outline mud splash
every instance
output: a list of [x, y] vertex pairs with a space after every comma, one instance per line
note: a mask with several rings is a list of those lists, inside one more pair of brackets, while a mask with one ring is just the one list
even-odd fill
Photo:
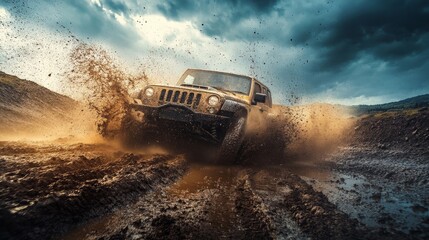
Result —
[[284, 164], [293, 161], [303, 162], [322, 161], [324, 157], [334, 152], [341, 146], [347, 143], [347, 139], [355, 124], [355, 119], [352, 114], [348, 109], [328, 104], [310, 104], [312, 105], [290, 106], [274, 105], [267, 118], [256, 117], [251, 115], [249, 119], [248, 130], [248, 137], [242, 148], [240, 162], [247, 164]]
[[349, 136], [355, 124], [355, 119], [352, 114], [348, 109], [333, 105], [316, 103], [311, 105], [297, 106], [290, 107], [289, 113], [292, 118], [291, 122], [293, 123], [294, 130], [293, 135], [293, 139], [287, 147], [288, 155], [299, 161], [305, 160], [306, 161], [322, 160], [323, 157], [337, 150], [339, 146], [346, 144], [347, 136]]
[[72, 70], [67, 74], [68, 80], [73, 87], [79, 92], [80, 96], [91, 111], [95, 112], [97, 131], [104, 137], [113, 137], [116, 130], [119, 130], [122, 121], [127, 111], [127, 101], [129, 98], [129, 93], [133, 90], [142, 88], [148, 84], [148, 78], [144, 72], [137, 75], [129, 74], [122, 70], [108, 52], [100, 47], [83, 43], [75, 47], [69, 56], [72, 66]]

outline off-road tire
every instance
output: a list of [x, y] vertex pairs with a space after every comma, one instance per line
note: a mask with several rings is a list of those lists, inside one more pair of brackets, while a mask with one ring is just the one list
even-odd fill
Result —
[[140, 142], [139, 141], [138, 127], [134, 120], [129, 116], [127, 115], [123, 120], [122, 122], [120, 140], [122, 144], [126, 147], [132, 147], [130, 148], [136, 147], [136, 143]]
[[246, 125], [246, 118], [242, 116], [243, 117], [238, 117], [235, 121], [231, 123], [220, 146], [218, 150], [217, 159], [217, 163], [231, 164], [236, 162], [236, 158], [243, 141], [245, 133]]

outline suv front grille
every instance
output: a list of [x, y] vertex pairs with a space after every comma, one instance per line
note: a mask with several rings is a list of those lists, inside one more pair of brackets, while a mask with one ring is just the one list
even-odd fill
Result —
[[176, 90], [172, 90], [162, 89], [161, 94], [160, 92], [159, 102], [160, 104], [171, 103], [179, 103], [195, 109], [196, 108], [197, 108], [200, 103], [202, 95], [199, 93], [196, 94], [192, 92]]

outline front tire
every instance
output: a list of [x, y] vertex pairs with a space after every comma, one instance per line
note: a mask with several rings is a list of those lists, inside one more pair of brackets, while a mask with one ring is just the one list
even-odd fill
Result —
[[238, 154], [240, 148], [243, 142], [246, 126], [246, 117], [240, 117], [233, 122], [232, 122], [228, 129], [222, 142], [218, 150], [217, 163], [223, 163], [230, 164], [236, 162], [236, 158]]

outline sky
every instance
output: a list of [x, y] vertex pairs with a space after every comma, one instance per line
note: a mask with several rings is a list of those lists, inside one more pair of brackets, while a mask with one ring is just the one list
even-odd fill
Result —
[[73, 91], [64, 85], [65, 69], [70, 67], [69, 56], [78, 41], [99, 46], [107, 50], [120, 66], [132, 73], [144, 72], [155, 82], [174, 84], [186, 68], [201, 68], [255, 76], [271, 88], [275, 102], [281, 104], [324, 102], [350, 105], [359, 104], [377, 104], [429, 93], [429, 7], [429, 0], [358, 0], [354, 1], [342, 0], [223, 0], [179, 0], [157, 1], [121, 0], [37, 0], [0, 0], [0, 70], [38, 83], [60, 93], [68, 94]]

